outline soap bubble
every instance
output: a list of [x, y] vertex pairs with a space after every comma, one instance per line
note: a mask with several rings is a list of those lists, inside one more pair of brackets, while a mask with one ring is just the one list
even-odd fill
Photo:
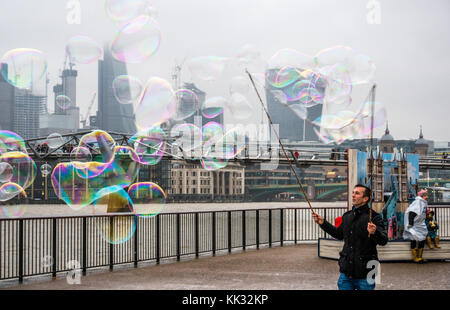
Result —
[[103, 57], [103, 50], [101, 46], [97, 42], [91, 38], [87, 36], [78, 35], [69, 39], [69, 40], [66, 46], [66, 52], [71, 62], [81, 64], [89, 64], [93, 63], [97, 61]]
[[28, 89], [35, 83], [41, 80], [44, 76], [47, 70], [47, 62], [43, 53], [39, 50], [28, 48], [18, 48], [6, 52], [0, 60], [0, 64], [7, 64], [9, 70], [1, 70], [1, 73], [7, 82], [13, 86], [22, 89]]
[[142, 14], [123, 26], [116, 35], [110, 46], [111, 52], [115, 59], [122, 62], [132, 64], [141, 63], [157, 52], [160, 45], [161, 37], [159, 26], [156, 21], [149, 17]]
[[70, 97], [63, 95], [58, 95], [55, 100], [58, 107], [59, 107], [63, 110], [65, 110], [69, 108], [72, 104]]
[[92, 160], [92, 156], [91, 153], [87, 147], [75, 147], [71, 152], [70, 157], [71, 161], [88, 162]]
[[163, 130], [159, 126], [155, 126], [148, 129], [141, 131], [130, 138], [129, 142], [134, 145], [134, 148], [137, 154], [138, 159], [137, 157], [136, 161], [142, 164], [147, 165], [154, 165], [158, 163], [161, 159], [165, 151], [165, 138], [166, 136]]
[[9, 182], [14, 183], [18, 185], [24, 189], [28, 188], [35, 180], [37, 168], [33, 160], [26, 154], [19, 152], [8, 152], [0, 155], [0, 163], [5, 163], [12, 167], [12, 174], [11, 178], [8, 174]]
[[130, 186], [128, 190], [129, 195], [134, 204], [134, 211], [138, 216], [145, 217], [151, 217], [155, 216], [161, 212], [164, 207], [167, 198], [165, 193], [161, 187], [155, 183], [149, 182], [142, 182], [138, 183], [135, 183]]
[[148, 8], [148, 0], [105, 0], [105, 9], [108, 16], [113, 20], [120, 23], [126, 22], [131, 20], [145, 13]]
[[0, 153], [2, 153], [12, 151], [16, 151], [21, 152], [26, 154], [27, 153], [27, 149], [23, 138], [17, 134], [16, 133], [5, 130], [0, 130], [0, 138], [1, 146]]
[[139, 98], [142, 92], [143, 88], [142, 82], [138, 78], [128, 75], [121, 75], [116, 77], [112, 83], [113, 93], [118, 102], [123, 104], [127, 104], [136, 102]]
[[40, 166], [42, 167], [40, 167], [41, 175], [44, 177], [46, 177], [51, 174], [52, 170], [52, 166], [46, 163]]
[[64, 144], [64, 140], [60, 133], [52, 133], [47, 137], [46, 142], [50, 148], [55, 149], [63, 145]]
[[177, 105], [171, 84], [167, 81], [161, 78], [153, 77], [147, 83], [140, 101], [137, 106], [135, 111], [136, 119], [136, 124], [139, 130], [152, 127], [168, 120], [175, 114]]
[[0, 183], [5, 183], [10, 181], [13, 175], [13, 169], [11, 165], [6, 162], [0, 162]]
[[8, 182], [1, 185], [0, 188], [0, 203], [3, 215], [9, 218], [16, 218], [20, 217], [24, 215], [28, 205], [27, 196], [25, 190], [19, 185], [15, 183]]
[[200, 108], [199, 99], [197, 95], [192, 91], [188, 89], [179, 89], [174, 93], [174, 98], [176, 101], [176, 111], [172, 118], [177, 121], [185, 119], [191, 116]]

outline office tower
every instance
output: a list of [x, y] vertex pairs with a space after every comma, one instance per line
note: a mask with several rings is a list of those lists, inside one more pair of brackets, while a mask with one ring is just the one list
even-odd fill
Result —
[[0, 130], [7, 130], [12, 131], [13, 126], [14, 110], [14, 87], [4, 78], [8, 76], [7, 74], [8, 70], [8, 64], [0, 64], [0, 70], [4, 73], [0, 75], [0, 107], [1, 111], [0, 116]]
[[21, 136], [25, 139], [37, 138], [40, 134], [40, 116], [44, 114], [46, 110], [46, 96], [36, 95], [30, 90], [14, 88], [14, 104], [13, 123], [12, 130]]
[[[293, 110], [279, 100], [275, 94], [275, 91], [285, 90], [283, 89], [277, 88], [266, 81], [266, 94], [268, 111], [274, 124], [279, 124], [279, 133], [280, 139], [286, 139], [292, 141], [320, 141], [312, 126], [311, 121], [313, 121], [322, 115], [322, 104], [316, 105], [307, 109], [307, 121], [306, 121], [293, 112]], [[325, 94], [325, 89], [323, 81], [316, 82], [315, 88], [321, 94]], [[270, 69], [268, 73], [271, 76], [276, 75], [279, 69]], [[298, 101], [292, 101], [288, 104], [298, 104]], [[293, 83], [292, 84], [285, 87], [291, 87]]]
[[124, 104], [119, 102], [114, 95], [113, 90], [113, 82], [115, 78], [121, 75], [127, 75], [127, 69], [126, 64], [115, 60], [112, 56], [108, 47], [105, 47], [104, 52], [104, 60], [99, 60], [98, 65], [98, 96], [97, 127], [108, 132], [113, 132], [133, 134], [136, 133], [135, 115], [134, 114], [133, 104]]

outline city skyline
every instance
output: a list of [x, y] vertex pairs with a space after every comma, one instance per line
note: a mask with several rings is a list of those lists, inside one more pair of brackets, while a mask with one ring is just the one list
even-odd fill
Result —
[[[127, 64], [128, 72], [144, 82], [155, 75], [172, 82], [171, 77], [175, 65], [182, 65], [180, 82], [197, 82], [195, 86], [211, 95], [228, 95], [227, 84], [218, 86], [192, 79], [184, 61], [193, 57], [210, 55], [232, 57], [243, 45], [252, 44], [260, 51], [263, 71], [265, 61], [280, 49], [291, 48], [312, 55], [325, 48], [340, 45], [350, 46], [372, 58], [377, 68], [374, 81], [377, 85], [377, 100], [386, 105], [388, 116], [389, 128], [396, 139], [417, 139], [421, 124], [425, 139], [447, 142], [449, 126], [445, 116], [449, 110], [446, 95], [446, 73], [450, 67], [448, 56], [450, 49], [448, 9], [450, 5], [447, 1], [436, 1], [435, 5], [430, 6], [420, 1], [379, 1], [381, 16], [379, 23], [368, 24], [370, 10], [367, 6], [370, 1], [347, 1], [336, 4], [330, 1], [308, 1], [300, 3], [249, 0], [244, 2], [228, 1], [224, 3], [216, 1], [151, 1], [158, 13], [156, 17], [160, 25], [162, 36], [161, 46], [155, 54], [142, 64]], [[58, 75], [64, 61], [64, 49], [68, 39], [76, 35], [89, 35], [101, 44], [112, 39], [118, 28], [107, 18], [104, 8], [104, 1], [80, 1], [81, 23], [69, 24], [66, 19], [70, 11], [66, 6], [69, 1], [38, 1], [22, 0], [11, 3], [1, 2], [0, 7], [0, 18], [4, 31], [8, 24], [11, 30], [1, 34], [0, 54], [19, 47], [28, 47], [42, 50], [47, 58], [50, 77], [50, 88], [60, 82]], [[93, 93], [98, 90], [97, 73], [97, 63], [86, 65], [78, 65], [74, 68], [79, 72], [77, 100], [81, 115], [85, 115]], [[372, 84], [368, 84], [354, 90], [353, 102], [358, 105], [364, 100]], [[251, 89], [249, 93], [255, 114], [252, 120], [258, 124], [261, 119], [261, 109]], [[379, 137], [383, 136], [385, 126], [380, 126], [373, 136]], [[241, 67], [230, 75], [246, 76]], [[53, 99], [49, 89], [49, 108]], [[226, 116], [228, 122], [236, 121]]]

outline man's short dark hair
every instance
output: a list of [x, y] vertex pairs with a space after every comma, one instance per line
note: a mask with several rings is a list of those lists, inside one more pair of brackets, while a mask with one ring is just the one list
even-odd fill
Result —
[[371, 189], [366, 186], [362, 184], [359, 184], [355, 185], [355, 189], [357, 187], [363, 188], [365, 189], [363, 193], [363, 197], [366, 197], [370, 199], [371, 195]]

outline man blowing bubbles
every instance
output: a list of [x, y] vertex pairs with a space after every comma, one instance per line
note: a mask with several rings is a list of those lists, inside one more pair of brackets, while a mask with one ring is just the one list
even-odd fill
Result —
[[381, 216], [372, 210], [372, 221], [370, 221], [370, 210], [368, 204], [371, 193], [370, 189], [363, 185], [359, 184], [354, 187], [352, 195], [352, 210], [346, 212], [342, 217], [342, 224], [337, 228], [328, 222], [320, 215], [313, 213], [313, 220], [327, 233], [339, 240], [344, 240], [344, 245], [339, 257], [340, 276], [338, 282], [338, 288], [344, 290], [348, 289], [373, 290], [375, 287], [375, 283], [371, 284], [367, 281], [367, 275], [371, 269], [367, 269], [367, 262], [379, 259], [378, 258], [376, 246], [386, 244], [388, 240], [386, 232], [384, 230], [384, 224]]

